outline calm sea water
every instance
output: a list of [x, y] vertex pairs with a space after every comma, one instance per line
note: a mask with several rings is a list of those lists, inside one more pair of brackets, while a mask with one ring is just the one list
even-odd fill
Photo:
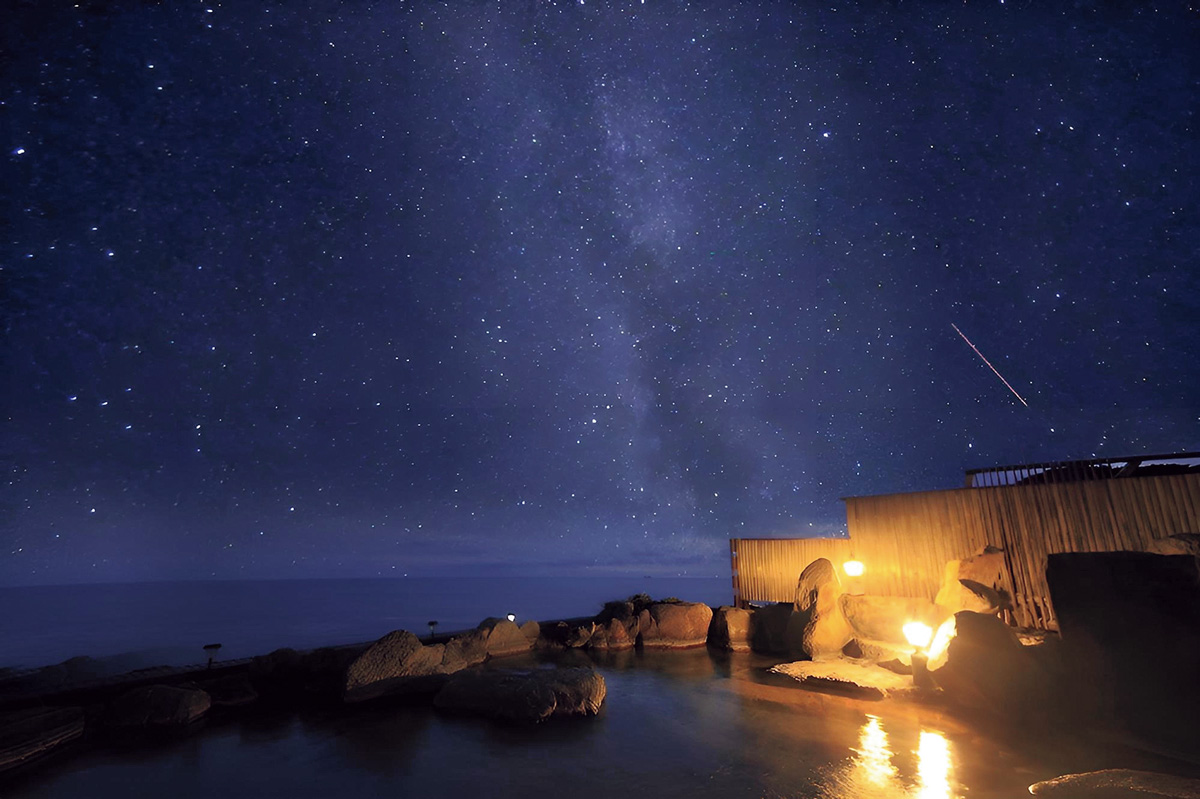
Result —
[[510, 577], [152, 583], [0, 588], [0, 668], [44, 666], [80, 655], [113, 659], [114, 668], [138, 668], [151, 665], [186, 665], [205, 661], [204, 644], [222, 643], [221, 660], [253, 656], [284, 646], [301, 649], [374, 640], [395, 629], [407, 629], [421, 635], [428, 633], [428, 621], [437, 619], [439, 633], [471, 628], [485, 618], [514, 612], [520, 621], [564, 618], [596, 614], [604, 602], [644, 591], [656, 598], [674, 597], [716, 605], [731, 603], [732, 591], [729, 578], [608, 577], [530, 578]]

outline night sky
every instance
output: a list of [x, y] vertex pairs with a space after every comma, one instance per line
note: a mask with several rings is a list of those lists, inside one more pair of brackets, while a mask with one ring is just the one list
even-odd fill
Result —
[[[4, 325], [0, 584], [146, 580], [506, 573], [728, 574], [727, 538], [845, 534], [844, 496], [961, 486], [965, 469], [1017, 462], [1200, 450], [1199, 15], [1182, 4], [928, 3], [839, 6], [811, 3], [651, 3], [21, 3], [4, 24], [0, 66], [0, 257]], [[957, 325], [1029, 403], [1025, 408], [951, 327]]]

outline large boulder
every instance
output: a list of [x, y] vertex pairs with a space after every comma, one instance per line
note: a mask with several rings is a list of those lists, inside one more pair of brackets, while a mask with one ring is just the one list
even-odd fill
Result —
[[426, 678], [447, 673], [443, 666], [446, 647], [442, 644], [425, 645], [411, 632], [399, 630], [382, 637], [354, 660], [347, 669], [343, 685], [343, 697], [346, 702], [357, 702], [375, 698], [389, 694], [432, 689], [441, 685], [437, 682], [429, 682]]
[[487, 632], [487, 657], [492, 658], [504, 657], [528, 652], [532, 647], [532, 642], [527, 638], [518, 625], [507, 619], [501, 619], [489, 618], [480, 624], [478, 629]]
[[131, 728], [160, 727], [183, 727], [204, 715], [211, 708], [211, 698], [205, 691], [166, 685], [151, 685], [134, 689], [123, 694], [113, 701], [108, 710], [107, 721], [112, 727]]
[[1200, 578], [1196, 558], [1186, 555], [1160, 555], [1138, 552], [1054, 553], [1048, 559], [1047, 580], [1061, 635], [1064, 655], [1075, 678], [1064, 688], [1075, 691], [1075, 699], [1100, 722], [1114, 724], [1157, 745], [1195, 747], [1194, 719], [1200, 716], [1200, 687], [1195, 678], [1200, 672]]
[[913, 649], [904, 636], [903, 628], [908, 622], [919, 621], [936, 630], [945, 613], [929, 600], [922, 598], [843, 594], [839, 599], [839, 605], [853, 633], [854, 649], [857, 655], [870, 662], [889, 664], [902, 670], [909, 668]]
[[520, 625], [520, 629], [522, 633], [530, 643], [531, 648], [533, 647], [540, 636], [540, 626], [539, 622], [533, 620], [529, 620]]
[[965, 611], [954, 615], [954, 634], [943, 656], [930, 662], [932, 677], [953, 704], [997, 718], [1019, 720], [1047, 712], [1050, 687], [1045, 675], [1029, 649], [1023, 646], [1015, 632], [996, 616]]
[[1148, 552], [1164, 555], [1188, 555], [1200, 557], [1200, 534], [1192, 533], [1181, 533], [1153, 540], [1147, 548]]
[[489, 631], [482, 629], [477, 629], [453, 637], [445, 643], [440, 671], [447, 673], [452, 673], [465, 668], [483, 663], [489, 657]]
[[675, 602], [662, 602], [653, 604], [641, 612], [638, 623], [639, 636], [645, 648], [685, 648], [705, 645], [713, 611], [708, 605], [701, 603]]
[[909, 646], [903, 634], [903, 626], [910, 621], [918, 621], [936, 628], [946, 615], [935, 604], [924, 598], [842, 594], [839, 603], [845, 618], [852, 629], [855, 639], [862, 643], [875, 643], [904, 648]]
[[638, 624], [637, 619], [624, 620], [617, 618], [610, 618], [607, 623], [596, 622], [588, 644], [588, 649], [619, 651], [631, 649], [635, 646]]
[[787, 654], [788, 648], [786, 636], [790, 619], [794, 611], [792, 603], [779, 603], [758, 608], [753, 611], [751, 622], [751, 647], [753, 651], [765, 654]]
[[727, 651], [746, 652], [751, 651], [751, 611], [729, 606], [721, 606], [715, 610], [710, 625], [707, 642], [710, 647]]
[[963, 610], [981, 613], [999, 613], [1005, 602], [998, 588], [1004, 568], [1003, 551], [992, 547], [987, 547], [977, 555], [960, 560], [949, 561], [945, 568], [941, 585], [934, 601], [945, 613], [947, 617]]
[[213, 707], [240, 707], [252, 704], [258, 699], [258, 694], [246, 673], [235, 673], [201, 682], [197, 687], [205, 691], [210, 697]]
[[799, 578], [793, 606], [795, 611], [789, 619], [785, 639], [791, 654], [802, 654], [813, 660], [826, 660], [838, 658], [844, 648], [855, 636], [841, 609], [840, 600], [843, 590], [836, 570], [828, 559], [819, 558], [806, 567]]
[[434, 705], [441, 709], [487, 716], [506, 721], [524, 723], [540, 722], [552, 716], [577, 715], [595, 715], [605, 699], [606, 686], [602, 675], [590, 669], [574, 668], [570, 669], [545, 669], [526, 672], [475, 670], [461, 672], [452, 677], [434, 698]]

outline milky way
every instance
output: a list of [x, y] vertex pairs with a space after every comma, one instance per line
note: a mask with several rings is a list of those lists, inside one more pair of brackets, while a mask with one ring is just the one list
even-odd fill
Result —
[[[0, 583], [566, 571], [722, 574], [729, 537], [844, 534], [844, 496], [956, 487], [969, 467], [1200, 449], [1200, 240], [1196, 226], [1197, 17], [1184, 11], [1048, 9], [1013, 3], [828, 8], [791, 4], [329, 4], [23, 4], [9, 23], [3, 72], [4, 465]], [[1030, 404], [1024, 408], [954, 332], [961, 327]]]

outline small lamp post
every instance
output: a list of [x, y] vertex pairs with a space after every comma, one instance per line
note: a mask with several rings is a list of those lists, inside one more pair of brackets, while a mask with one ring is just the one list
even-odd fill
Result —
[[430, 638], [431, 642], [434, 639], [436, 628], [438, 621], [436, 620], [429, 620], [428, 624], [430, 632]]
[[215, 658], [222, 646], [220, 643], [212, 643], [210, 644], [204, 645], [203, 649], [206, 653], [208, 658], [207, 664], [207, 668], [211, 669]]
[[902, 627], [906, 641], [915, 648], [911, 656], [914, 687], [920, 690], [928, 690], [933, 688], [933, 682], [928, 669], [928, 649], [933, 637], [933, 629], [922, 622], [910, 621]]

